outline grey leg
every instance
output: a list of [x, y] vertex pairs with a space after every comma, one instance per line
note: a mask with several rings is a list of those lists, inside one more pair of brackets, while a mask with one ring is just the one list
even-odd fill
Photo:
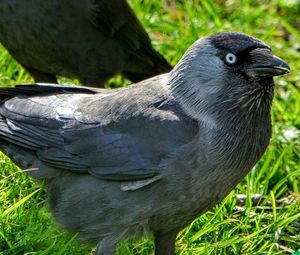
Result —
[[154, 233], [155, 241], [155, 255], [175, 255], [175, 244], [176, 238], [178, 231], [176, 230], [177, 231], [163, 232], [158, 232]]
[[96, 255], [113, 255], [116, 249], [116, 245], [117, 241], [114, 237], [108, 236], [103, 239], [97, 244], [96, 251]]
[[108, 79], [109, 78], [105, 78], [99, 77], [98, 79], [94, 81], [90, 79], [80, 79], [80, 83], [86, 86], [91, 87], [100, 88], [104, 88], [105, 83]]
[[58, 83], [55, 75], [48, 73], [43, 72], [26, 66], [22, 65], [25, 70], [29, 72], [30, 75], [34, 78], [35, 82], [39, 83], [53, 83], [57, 84]]

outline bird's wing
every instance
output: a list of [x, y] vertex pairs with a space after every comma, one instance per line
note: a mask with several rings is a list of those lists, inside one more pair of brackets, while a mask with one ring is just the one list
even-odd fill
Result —
[[[197, 126], [194, 121], [183, 114], [176, 103], [166, 99], [162, 95], [158, 97], [149, 95], [143, 100], [141, 93], [142, 89], [129, 88], [124, 90], [101, 92], [91, 95], [91, 91], [63, 91], [61, 87], [52, 87], [50, 92], [38, 91], [38, 85], [35, 89], [36, 96], [26, 95], [26, 88], [13, 89], [16, 96], [4, 101], [0, 108], [0, 139], [30, 151], [34, 153], [35, 157], [46, 165], [75, 172], [88, 173], [100, 178], [114, 180], [136, 180], [155, 176], [159, 171], [159, 165], [182, 145], [188, 143], [197, 131]], [[133, 100], [125, 99], [131, 95]], [[134, 99], [140, 97], [139, 101]]]
[[[90, 3], [88, 14], [88, 19], [105, 35], [116, 40], [120, 44], [131, 54], [131, 58], [127, 64], [125, 71], [127, 72], [127, 76], [130, 76], [132, 71], [135, 71], [131, 74], [138, 77], [126, 77], [134, 81], [143, 80], [140, 78], [151, 77], [155, 75], [142, 76], [147, 70], [142, 70], [143, 68], [148, 67], [148, 71], [154, 74], [165, 73], [170, 71], [172, 67], [164, 58], [163, 56], [153, 49], [150, 38], [140, 22], [128, 4], [126, 0], [115, 0], [111, 1], [95, 0]], [[144, 63], [140, 70], [140, 74], [136, 73], [139, 68], [137, 67]], [[137, 58], [137, 62], [133, 60]]]
[[0, 102], [9, 98], [17, 95], [21, 93], [24, 95], [34, 95], [43, 93], [47, 93], [54, 92], [52, 93], [73, 92], [79, 93], [81, 92], [89, 94], [94, 94], [101, 90], [98, 89], [82, 87], [70, 85], [65, 85], [63, 86], [55, 84], [39, 83], [41, 84], [21, 84], [17, 85], [14, 87], [1, 87]]
[[99, 0], [95, 0], [90, 2], [88, 14], [88, 19], [100, 29], [107, 36], [116, 38], [121, 39], [120, 42], [126, 44], [129, 48], [133, 49], [137, 49], [141, 47], [140, 43], [150, 44], [150, 38], [129, 6], [126, 0], [117, 0], [107, 1]]

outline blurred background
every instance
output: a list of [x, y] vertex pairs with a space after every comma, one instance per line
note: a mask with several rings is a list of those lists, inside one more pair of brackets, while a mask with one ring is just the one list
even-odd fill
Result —
[[[276, 55], [285, 60], [291, 66], [291, 73], [283, 77], [276, 77], [276, 93], [272, 111], [273, 119], [273, 137], [267, 152], [257, 165], [226, 199], [212, 210], [199, 218], [190, 226], [181, 232], [177, 239], [177, 254], [287, 254], [300, 255], [300, 241], [300, 140], [299, 136], [300, 130], [300, 0], [249, 1], [245, 0], [212, 1], [170, 0], [130, 0], [130, 5], [151, 37], [153, 45], [171, 64], [175, 65], [190, 45], [199, 38], [219, 31], [233, 31], [242, 32], [257, 37], [270, 45]], [[45, 192], [43, 186], [27, 176], [15, 167], [6, 157], [0, 154], [0, 255], [21, 254], [71, 254], [93, 254], [93, 244], [78, 244], [75, 236], [61, 232], [52, 219], [45, 204]], [[7, 52], [0, 44], [0, 86], [12, 86], [19, 83], [32, 83], [33, 79], [27, 73]], [[153, 254], [153, 242], [148, 238], [121, 243], [118, 255], [144, 254]], [[115, 77], [107, 83], [106, 88], [115, 88], [131, 83], [120, 77]], [[78, 81], [59, 77], [59, 82], [80, 84]]]

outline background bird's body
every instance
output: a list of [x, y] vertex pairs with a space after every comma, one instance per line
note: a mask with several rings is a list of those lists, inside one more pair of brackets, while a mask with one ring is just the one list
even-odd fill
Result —
[[37, 82], [56, 82], [55, 75], [78, 78], [84, 85], [101, 86], [110, 78], [117, 74], [121, 74], [133, 81], [139, 81], [152, 76], [170, 71], [171, 67], [161, 55], [152, 48], [150, 38], [125, 0], [105, 1], [101, 0], [95, 1], [86, 0], [74, 1], [67, 0], [59, 1], [32, 1], [16, 0], [10, 1], [0, 0], [0, 42], [6, 47], [13, 57], [23, 65], [33, 76]]
[[[282, 60], [274, 56], [268, 46], [249, 36], [233, 33], [222, 33], [199, 40], [193, 45], [174, 69], [168, 74], [157, 76], [126, 88], [115, 90], [104, 90], [46, 86], [22, 86], [12, 89], [0, 89], [0, 98], [3, 102], [0, 108], [0, 136], [2, 150], [24, 169], [33, 169], [28, 172], [37, 179], [47, 179], [50, 206], [56, 219], [64, 228], [79, 233], [80, 238], [99, 242], [97, 254], [112, 254], [118, 240], [141, 235], [145, 233], [153, 233], [155, 237], [156, 255], [174, 254], [176, 233], [196, 217], [209, 209], [227, 195], [255, 164], [265, 151], [271, 136], [270, 108], [273, 96], [273, 83], [272, 76], [287, 73], [289, 68]], [[235, 56], [240, 62], [226, 63], [228, 53]], [[225, 48], [219, 46], [221, 39], [225, 41], [232, 40], [231, 44]], [[214, 72], [219, 75], [214, 75], [206, 70]]]

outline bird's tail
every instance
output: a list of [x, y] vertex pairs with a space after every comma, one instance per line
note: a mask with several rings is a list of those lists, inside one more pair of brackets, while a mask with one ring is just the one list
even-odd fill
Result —
[[123, 74], [125, 77], [133, 82], [138, 82], [151, 77], [161, 74], [169, 72], [172, 70], [172, 65], [158, 52], [154, 48], [150, 47], [145, 47], [139, 50], [144, 52], [134, 52], [137, 53], [133, 55], [133, 57], [123, 71]]

